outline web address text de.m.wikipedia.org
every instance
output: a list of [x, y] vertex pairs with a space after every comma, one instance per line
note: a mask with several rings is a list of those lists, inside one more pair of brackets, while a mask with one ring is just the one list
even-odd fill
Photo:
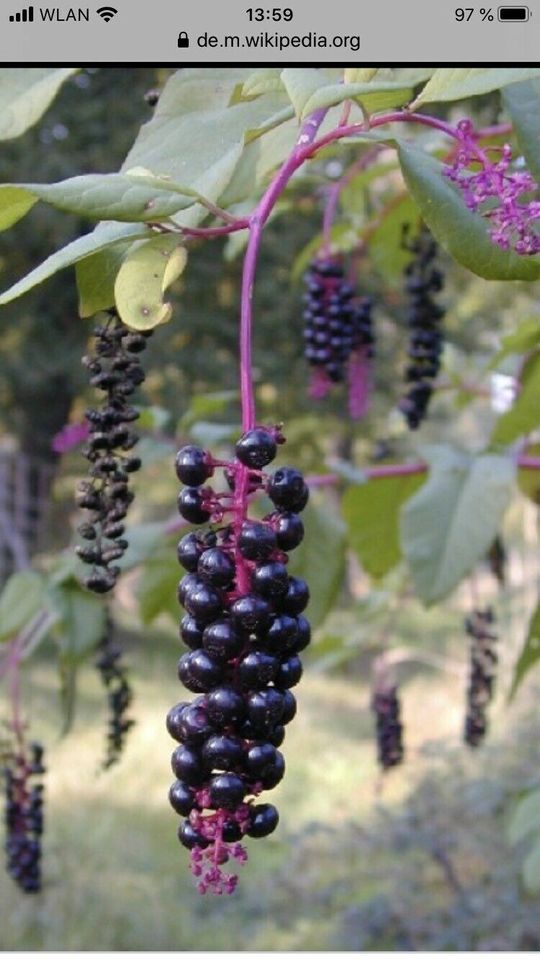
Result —
[[232, 49], [246, 48], [261, 49], [274, 49], [282, 51], [288, 48], [327, 48], [346, 49], [356, 53], [360, 47], [360, 35], [337, 35], [330, 37], [311, 31], [301, 35], [285, 35], [270, 31], [260, 31], [259, 33], [250, 35], [225, 35], [221, 37], [204, 32], [197, 37], [197, 45], [202, 48], [210, 47], [214, 48], [218, 47]]

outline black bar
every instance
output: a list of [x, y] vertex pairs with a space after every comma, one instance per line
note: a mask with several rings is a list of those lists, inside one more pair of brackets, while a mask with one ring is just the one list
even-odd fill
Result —
[[33, 6], [31, 6], [28, 8], [29, 16], [29, 22], [33, 22], [34, 18], [34, 10]]
[[498, 19], [502, 22], [524, 22], [528, 20], [528, 8], [524, 6], [520, 7], [516, 6], [511, 6], [507, 7], [498, 7]]
[[19, 12], [18, 11], [15, 15], [15, 21], [17, 22], [21, 22], [21, 13]]
[[27, 20], [27, 11], [28, 10], [24, 9], [22, 11], [22, 22], [26, 22]]

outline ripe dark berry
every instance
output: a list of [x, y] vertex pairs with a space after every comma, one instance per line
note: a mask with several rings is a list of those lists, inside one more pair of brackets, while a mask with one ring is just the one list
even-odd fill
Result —
[[307, 504], [309, 497], [309, 492], [301, 473], [294, 468], [284, 467], [277, 470], [270, 478], [267, 485], [267, 491], [268, 495], [277, 508], [294, 512], [301, 512]]
[[272, 688], [252, 693], [249, 697], [247, 703], [247, 709], [248, 717], [252, 724], [255, 730], [259, 730], [263, 733], [281, 720], [283, 712], [283, 699], [280, 693], [276, 690]]
[[203, 640], [204, 624], [199, 623], [195, 618], [188, 614], [182, 618], [180, 625], [180, 634], [181, 638], [187, 646], [194, 650], [201, 648], [203, 644]]
[[289, 579], [287, 569], [284, 564], [274, 561], [259, 566], [255, 569], [252, 580], [252, 584], [254, 589], [265, 598], [271, 599], [285, 595], [288, 588]]
[[277, 809], [271, 804], [259, 804], [252, 807], [250, 813], [250, 822], [246, 832], [248, 836], [255, 838], [261, 838], [267, 836], [273, 832], [277, 826], [279, 821], [279, 815]]
[[297, 637], [293, 644], [289, 649], [295, 652], [300, 652], [306, 648], [311, 642], [311, 628], [307, 619], [304, 616], [300, 615], [296, 618], [297, 624]]
[[177, 554], [179, 562], [188, 572], [195, 573], [197, 570], [199, 559], [203, 551], [204, 547], [196, 533], [188, 533], [179, 542], [177, 548]]
[[267, 516], [265, 520], [270, 522], [275, 532], [277, 546], [280, 550], [289, 551], [295, 548], [302, 542], [304, 535], [304, 527], [301, 519], [296, 513], [286, 512], [276, 512]]
[[176, 473], [180, 481], [184, 484], [191, 487], [197, 487], [201, 485], [209, 478], [213, 475], [214, 469], [210, 456], [207, 452], [196, 446], [190, 445], [182, 448], [176, 455], [175, 464]]
[[269, 743], [276, 747], [280, 747], [283, 742], [285, 737], [285, 729], [283, 723], [274, 726], [270, 732], [266, 734], [267, 739]]
[[268, 464], [275, 458], [277, 448], [275, 439], [271, 432], [263, 428], [255, 428], [245, 433], [238, 441], [235, 448], [237, 458], [243, 465], [256, 469], [261, 469]]
[[282, 694], [283, 704], [283, 711], [281, 721], [282, 725], [286, 725], [295, 717], [297, 710], [297, 704], [295, 696], [291, 693], [289, 689], [281, 690]]
[[189, 522], [195, 524], [201, 524], [208, 521], [212, 513], [212, 509], [205, 494], [208, 488], [190, 487], [185, 487], [178, 496], [178, 509], [181, 515]]
[[376, 729], [378, 760], [383, 771], [402, 763], [404, 753], [402, 737], [403, 729], [400, 719], [400, 707], [396, 686], [390, 686], [374, 690], [371, 706], [376, 718]]
[[237, 723], [241, 720], [245, 713], [246, 709], [243, 697], [233, 689], [226, 687], [220, 687], [210, 691], [207, 701], [207, 710], [210, 720], [218, 727], [222, 728], [231, 724]]
[[187, 817], [196, 806], [196, 800], [194, 790], [184, 782], [177, 780], [171, 786], [169, 793], [169, 801], [174, 810], [181, 815]]
[[487, 709], [494, 693], [498, 657], [496, 650], [497, 635], [494, 631], [494, 615], [490, 607], [485, 610], [474, 610], [465, 622], [466, 631], [470, 638], [470, 655], [469, 682], [467, 691], [466, 712], [464, 731], [464, 740], [471, 747], [478, 747], [487, 733], [488, 725]]
[[203, 650], [196, 650], [183, 655], [178, 662], [178, 674], [181, 681], [189, 690], [198, 693], [203, 693], [212, 690], [223, 678], [222, 666], [214, 660]]
[[219, 616], [223, 609], [223, 599], [221, 593], [209, 585], [199, 581], [198, 583], [188, 590], [184, 601], [184, 605], [187, 611], [201, 623], [207, 623]]
[[295, 653], [280, 664], [275, 680], [275, 684], [278, 689], [287, 689], [296, 685], [301, 679], [303, 671], [302, 664], [299, 658]]
[[179, 724], [179, 737], [174, 737], [185, 744], [191, 746], [202, 746], [206, 741], [215, 731], [204, 705], [194, 702], [183, 711]]
[[296, 640], [298, 633], [297, 619], [288, 615], [284, 614], [276, 617], [267, 632], [264, 638], [264, 645], [271, 651], [277, 654], [282, 653], [286, 650], [292, 647]]
[[190, 747], [180, 746], [174, 750], [171, 760], [172, 769], [176, 777], [191, 786], [198, 786], [204, 782], [206, 775], [206, 771], [203, 763], [200, 754]]
[[189, 707], [189, 704], [185, 702], [181, 702], [172, 707], [167, 715], [166, 722], [167, 729], [172, 738], [180, 742], [184, 739], [181, 732], [181, 724], [182, 716]]
[[281, 599], [280, 603], [281, 609], [292, 616], [296, 616], [304, 611], [309, 601], [309, 589], [307, 583], [302, 579], [294, 577], [290, 577], [287, 593], [284, 598]]
[[202, 749], [202, 756], [205, 763], [209, 769], [218, 770], [234, 770], [242, 763], [243, 755], [242, 742], [236, 737], [224, 735], [216, 735], [209, 738]]
[[201, 586], [202, 582], [196, 574], [188, 574], [182, 578], [179, 582], [177, 594], [180, 603], [184, 606], [188, 594], [193, 591], [196, 587]]
[[249, 633], [262, 634], [268, 625], [270, 620], [270, 608], [268, 602], [261, 597], [254, 595], [247, 595], [241, 597], [232, 604], [231, 609], [231, 617], [234, 624], [239, 630]]
[[285, 761], [283, 755], [280, 751], [276, 750], [274, 762], [265, 769], [259, 776], [259, 781], [262, 785], [264, 789], [273, 789], [283, 778], [285, 771]]
[[237, 775], [233, 773], [224, 773], [213, 777], [210, 781], [209, 791], [211, 800], [215, 807], [230, 810], [235, 810], [242, 801], [245, 794], [245, 786], [243, 780]]
[[235, 575], [235, 564], [229, 555], [223, 550], [217, 547], [213, 547], [204, 551], [200, 557], [198, 565], [198, 572], [201, 578], [215, 586], [220, 587], [229, 587], [233, 582]]
[[238, 680], [240, 684], [244, 689], [253, 690], [258, 690], [262, 689], [273, 680], [278, 669], [279, 664], [278, 660], [274, 657], [261, 651], [253, 651], [248, 653], [240, 660], [237, 670]]
[[257, 780], [269, 770], [273, 768], [276, 762], [276, 756], [277, 752], [274, 746], [269, 743], [255, 743], [250, 746], [245, 756], [245, 762], [246, 772], [252, 777]]
[[241, 651], [243, 644], [243, 640], [240, 634], [234, 628], [230, 620], [217, 620], [205, 628], [203, 636], [203, 645], [206, 651], [215, 659], [221, 661], [225, 661], [230, 660], [238, 656]]
[[204, 837], [201, 833], [194, 828], [188, 820], [187, 820], [182, 823], [178, 829], [178, 836], [180, 841], [187, 849], [191, 850], [195, 847], [198, 847], [202, 849], [206, 848], [210, 845], [210, 841]]
[[264, 523], [255, 521], [245, 521], [242, 526], [238, 540], [238, 546], [243, 556], [247, 559], [257, 561], [263, 561], [269, 558], [276, 546], [276, 536], [272, 528], [268, 525]]

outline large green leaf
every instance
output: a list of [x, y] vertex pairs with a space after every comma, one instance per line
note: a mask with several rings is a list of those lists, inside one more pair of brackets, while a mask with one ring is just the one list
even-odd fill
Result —
[[312, 93], [303, 107], [301, 114], [302, 119], [319, 109], [332, 107], [349, 100], [357, 102], [368, 114], [398, 106], [410, 101], [413, 89], [398, 82], [386, 81], [375, 81], [371, 83], [326, 84]]
[[519, 392], [510, 410], [501, 416], [496, 423], [491, 439], [491, 445], [508, 445], [520, 437], [540, 427], [540, 353], [536, 353], [525, 363], [521, 375]]
[[434, 158], [422, 150], [401, 142], [397, 145], [402, 170], [405, 181], [424, 219], [435, 237], [454, 259], [482, 278], [494, 280], [533, 280], [540, 277], [540, 256], [529, 257], [521, 256], [510, 250], [504, 251], [490, 240], [486, 220], [468, 209], [460, 192], [442, 173], [442, 165]]
[[450, 447], [435, 446], [427, 449], [425, 453], [431, 467], [428, 480], [416, 494], [406, 503], [401, 513], [401, 546], [410, 568], [419, 598], [428, 605], [447, 596], [486, 554], [500, 527], [503, 515], [510, 500], [514, 484], [516, 468], [512, 458], [488, 453], [473, 458]]
[[182, 572], [178, 564], [174, 545], [172, 540], [157, 550], [145, 564], [137, 585], [136, 593], [139, 604], [141, 618], [144, 624], [149, 624], [161, 614], [168, 613], [174, 620], [178, 620], [182, 615], [177, 596], [178, 584], [182, 576]]
[[436, 102], [442, 102], [458, 100], [486, 93], [521, 81], [540, 76], [540, 69], [532, 68], [515, 68], [500, 67], [496, 68], [438, 68], [412, 105], [410, 109], [415, 109], [422, 104]]
[[126, 255], [132, 246], [132, 241], [127, 241], [105, 249], [83, 259], [76, 264], [76, 278], [79, 297], [79, 315], [84, 318], [92, 316], [99, 311], [108, 309], [115, 304], [114, 289], [115, 281], [121, 265]]
[[7, 640], [32, 620], [42, 605], [45, 593], [45, 582], [43, 577], [35, 571], [26, 570], [14, 574], [8, 579], [0, 595], [0, 642]]
[[540, 831], [540, 790], [536, 789], [526, 793], [526, 795], [520, 799], [513, 813], [508, 826], [508, 838], [511, 844], [515, 844], [520, 842], [524, 839], [532, 832]]
[[502, 93], [504, 103], [512, 119], [514, 130], [520, 147], [527, 161], [528, 167], [537, 180], [540, 181], [540, 78], [512, 85], [504, 89]]
[[349, 542], [365, 570], [372, 576], [376, 578], [382, 577], [401, 561], [401, 552], [399, 538], [399, 516], [402, 505], [412, 496], [425, 480], [424, 475], [417, 475], [388, 477], [371, 480], [362, 485], [351, 486], [345, 493], [342, 503], [342, 512], [348, 527]]
[[96, 646], [103, 634], [105, 623], [106, 610], [102, 599], [81, 586], [73, 577], [50, 588], [49, 593], [50, 603], [54, 611], [58, 614], [59, 620], [55, 628], [55, 634], [61, 656], [66, 662], [75, 665], [83, 661]]
[[537, 664], [540, 659], [540, 604], [536, 609], [531, 619], [528, 629], [524, 645], [515, 668], [511, 690], [509, 695], [509, 699], [513, 699], [518, 689], [529, 670]]
[[490, 362], [489, 369], [496, 369], [505, 358], [510, 355], [527, 353], [540, 344], [540, 316], [528, 317], [521, 321], [514, 331], [502, 338], [502, 346]]
[[105, 222], [89, 234], [85, 234], [53, 254], [46, 260], [2, 294], [0, 296], [0, 305], [5, 304], [17, 298], [61, 270], [76, 263], [97, 252], [122, 242], [154, 236], [151, 230], [143, 224], [122, 224], [111, 222]]
[[172, 308], [170, 304], [163, 302], [163, 295], [168, 286], [183, 272], [187, 259], [187, 253], [176, 235], [164, 235], [135, 245], [125, 258], [118, 272], [115, 283], [115, 302], [121, 319], [127, 326], [140, 330], [149, 330], [171, 318]]
[[317, 68], [301, 68], [295, 67], [293, 68], [285, 68], [281, 73], [281, 80], [298, 118], [304, 114], [305, 107], [311, 96], [322, 87], [326, 85], [327, 80]]
[[302, 515], [305, 527], [305, 536], [300, 546], [291, 553], [289, 566], [291, 574], [304, 578], [309, 586], [311, 597], [307, 611], [307, 615], [313, 627], [319, 626], [333, 607], [343, 582], [346, 552], [345, 528], [339, 515], [327, 505], [316, 503], [312, 501]]
[[79, 67], [52, 68], [48, 67], [5, 67], [0, 69], [0, 140], [12, 139], [21, 135], [39, 119], [49, 106], [63, 83], [72, 75], [78, 71]]

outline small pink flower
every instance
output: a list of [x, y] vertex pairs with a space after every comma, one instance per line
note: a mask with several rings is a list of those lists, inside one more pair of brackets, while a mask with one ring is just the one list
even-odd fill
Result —
[[53, 438], [51, 446], [53, 451], [60, 454], [66, 453], [83, 442], [88, 438], [90, 432], [88, 422], [83, 422], [66, 424]]
[[[535, 228], [535, 224], [540, 218], [540, 202], [534, 200], [522, 201], [522, 195], [531, 193], [538, 189], [538, 185], [529, 172], [511, 171], [512, 149], [508, 143], [501, 148], [495, 147], [487, 148], [499, 154], [499, 158], [495, 163], [488, 158], [486, 151], [478, 148], [472, 123], [468, 120], [462, 120], [458, 125], [460, 144], [452, 165], [443, 168], [443, 173], [461, 190], [467, 208], [488, 220], [490, 224], [489, 234], [493, 243], [505, 250], [512, 249], [520, 255], [533, 255], [540, 252], [540, 234]], [[473, 172], [470, 168], [472, 163], [480, 165], [480, 170]]]

